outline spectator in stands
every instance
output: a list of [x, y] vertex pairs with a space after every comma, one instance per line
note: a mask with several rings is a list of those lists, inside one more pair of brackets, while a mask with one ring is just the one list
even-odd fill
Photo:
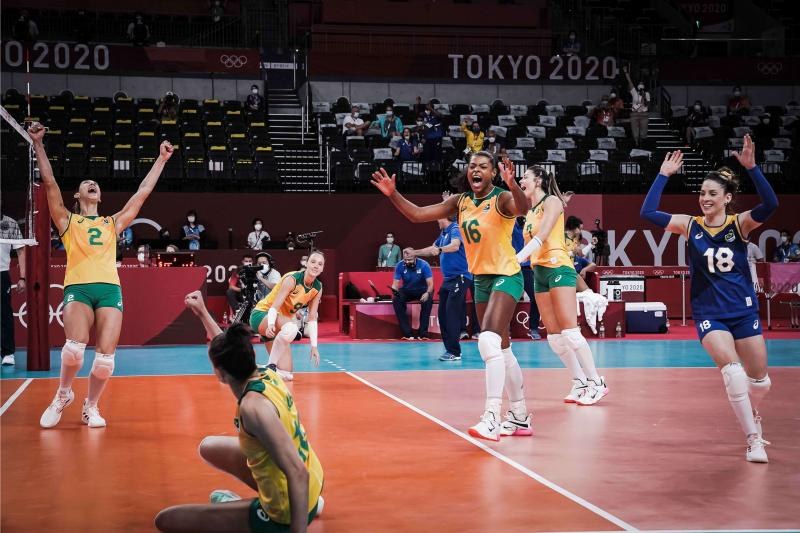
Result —
[[464, 133], [466, 138], [466, 144], [471, 153], [475, 153], [483, 150], [485, 139], [485, 135], [481, 130], [479, 122], [468, 119], [461, 124], [461, 129]]
[[370, 126], [371, 121], [365, 121], [360, 118], [360, 111], [358, 106], [352, 106], [351, 114], [345, 117], [343, 121], [343, 133], [345, 136], [354, 135], [363, 136]]
[[210, 14], [213, 22], [216, 23], [220, 22], [224, 14], [225, 4], [225, 0], [209, 0]]
[[628, 67], [624, 65], [623, 70], [628, 83], [628, 89], [632, 97], [631, 108], [631, 127], [634, 140], [637, 146], [640, 146], [642, 140], [647, 138], [649, 118], [650, 93], [645, 90], [644, 82], [640, 81], [635, 87], [631, 79]]
[[252, 223], [253, 231], [248, 234], [247, 241], [247, 248], [254, 250], [260, 250], [264, 249], [264, 243], [270, 241], [271, 237], [267, 232], [263, 230], [263, 221], [259, 218], [255, 218]]
[[760, 119], [760, 123], [753, 128], [753, 134], [756, 139], [770, 139], [773, 137], [778, 135], [779, 131], [779, 127], [777, 122], [772, 120], [771, 114], [764, 114]]
[[743, 94], [740, 86], [735, 86], [733, 89], [732, 95], [728, 102], [728, 114], [746, 114], [749, 112], [751, 105], [749, 98]]
[[423, 161], [440, 161], [442, 156], [441, 147], [442, 139], [444, 135], [443, 130], [443, 126], [437, 112], [433, 108], [433, 106], [429, 101], [423, 115], [424, 127], [423, 133], [425, 141], [423, 147]]
[[[238, 269], [232, 273], [228, 281], [228, 288], [226, 291], [226, 297], [231, 310], [231, 314], [235, 313], [243, 301], [242, 288]], [[241, 266], [253, 266], [253, 256], [249, 254], [245, 254], [242, 259]]]
[[604, 98], [599, 105], [595, 106], [590, 115], [590, 119], [594, 122], [599, 125], [605, 126], [606, 128], [614, 125], [615, 114], [608, 102], [610, 101]]
[[127, 30], [127, 35], [130, 42], [135, 46], [147, 46], [150, 39], [150, 31], [149, 27], [144, 20], [144, 17], [142, 13], [138, 12], [134, 15], [134, 19], [129, 24]]
[[420, 151], [420, 146], [417, 141], [416, 136], [412, 134], [410, 128], [406, 127], [403, 131], [402, 137], [394, 149], [394, 157], [403, 162], [414, 161], [418, 159]]
[[709, 114], [707, 110], [700, 100], [696, 100], [689, 111], [686, 122], [686, 136], [687, 142], [691, 144], [694, 138], [694, 128], [708, 125], [708, 120]]
[[388, 232], [386, 235], [386, 243], [379, 247], [377, 266], [380, 267], [395, 267], [398, 263], [400, 261], [401, 253], [400, 247], [394, 242], [395, 238], [393, 232]]
[[773, 262], [786, 263], [800, 261], [800, 246], [791, 240], [791, 233], [786, 229], [782, 229], [780, 238], [781, 240], [774, 253]]
[[487, 133], [485, 139], [483, 150], [493, 154], [498, 157], [503, 150], [502, 143], [497, 136], [497, 132], [491, 129]]
[[403, 129], [402, 121], [399, 117], [395, 116], [393, 108], [390, 104], [389, 106], [387, 106], [384, 114], [379, 116], [378, 119], [379, 127], [381, 135], [384, 139], [390, 139], [395, 132], [401, 132]]
[[80, 9], [77, 13], [71, 25], [74, 39], [78, 43], [87, 44], [94, 39], [95, 28], [94, 17], [93, 15], [89, 15], [84, 9]]
[[443, 279], [439, 292], [438, 320], [443, 341], [446, 351], [438, 360], [443, 361], [456, 361], [461, 360], [460, 337], [466, 325], [466, 291], [468, 282], [472, 280], [472, 276], [469, 272], [464, 248], [456, 217], [454, 214], [451, 218], [437, 219], [440, 233], [433, 245], [419, 250], [414, 250], [413, 254], [418, 257], [439, 257]]
[[[413, 248], [405, 248], [403, 252], [403, 261], [396, 265], [392, 286], [394, 310], [402, 333], [401, 340], [414, 340], [415, 336], [412, 331], [406, 311], [408, 301], [418, 300], [422, 304], [419, 317], [420, 323], [418, 339], [428, 339], [428, 328], [433, 302], [433, 275], [429, 264], [425, 260], [415, 257]], [[402, 287], [399, 286], [402, 280]]]
[[174, 244], [168, 244], [165, 249], [166, 254], [167, 253], [178, 253], [179, 251], [178, 247]]
[[20, 13], [20, 15], [12, 30], [12, 34], [16, 40], [27, 43], [36, 41], [38, 37], [39, 33], [38, 27], [35, 21], [32, 20], [28, 11], [23, 9]]
[[158, 115], [161, 120], [175, 120], [177, 116], [179, 98], [171, 91], [167, 91], [162, 98], [157, 111]]
[[576, 33], [574, 30], [570, 30], [567, 39], [563, 43], [561, 51], [565, 56], [579, 55], [581, 51], [581, 43], [578, 41]]
[[198, 223], [196, 211], [192, 210], [187, 213], [187, 224], [182, 227], [184, 235], [183, 240], [188, 241], [188, 250], [199, 250], [205, 229], [203, 225]]
[[[11, 252], [12, 248], [17, 252], [19, 275], [16, 285], [16, 293], [22, 293], [26, 288], [26, 256], [23, 249], [24, 244], [15, 244], [1, 243], [0, 248], [0, 313], [2, 365], [15, 365], [15, 339], [14, 334], [15, 322], [11, 302], [11, 288], [12, 284], [10, 270]], [[0, 219], [4, 237], [16, 238], [22, 235], [17, 222], [11, 217], [0, 214]]]
[[764, 262], [765, 258], [759, 247], [751, 241], [749, 241], [747, 247], [747, 258], [752, 282], [756, 292], [761, 292], [761, 285], [757, 273], [756, 263], [760, 262]]
[[265, 298], [273, 288], [277, 285], [281, 278], [281, 274], [273, 267], [273, 263], [271, 255], [265, 252], [261, 252], [256, 255], [257, 265], [262, 268], [256, 272], [258, 283], [257, 296], [258, 300]]
[[251, 86], [250, 94], [246, 97], [245, 106], [248, 110], [255, 111], [261, 111], [263, 108], [264, 101], [263, 97], [259, 93], [259, 87], [255, 84]]
[[127, 227], [119, 234], [117, 242], [120, 249], [125, 250], [129, 250], [132, 246], [134, 237], [132, 229], [129, 227]]
[[171, 238], [171, 235], [168, 229], [162, 228], [159, 232], [159, 247], [162, 247], [166, 249], [169, 245], [174, 245], [174, 244]]
[[151, 265], [150, 250], [149, 245], [142, 244], [138, 246], [137, 251], [137, 259], [139, 267], [148, 267]]
[[413, 110], [416, 115], [419, 116], [424, 114], [426, 108], [426, 104], [423, 103], [422, 100], [421, 96], [417, 96], [415, 100], [415, 103], [413, 107]]

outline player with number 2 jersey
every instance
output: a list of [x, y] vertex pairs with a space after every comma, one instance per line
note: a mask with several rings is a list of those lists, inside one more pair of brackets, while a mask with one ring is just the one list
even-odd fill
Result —
[[703, 216], [673, 215], [657, 210], [663, 190], [669, 177], [682, 167], [683, 154], [679, 151], [668, 153], [641, 209], [641, 216], [670, 232], [684, 236], [688, 242], [691, 274], [691, 300], [694, 321], [702, 344], [721, 371], [729, 401], [747, 438], [746, 460], [758, 463], [768, 462], [765, 446], [770, 443], [762, 437], [762, 420], [757, 408], [771, 386], [767, 370], [767, 355], [759, 318], [757, 301], [749, 273], [747, 258], [747, 239], [751, 232], [765, 222], [778, 206], [777, 197], [755, 162], [755, 148], [750, 136], [745, 136], [742, 151], [732, 153], [747, 171], [763, 203], [750, 210], [736, 214], [727, 212], [738, 188], [738, 177], [729, 169], [724, 167], [707, 175], [701, 187], [699, 202]]

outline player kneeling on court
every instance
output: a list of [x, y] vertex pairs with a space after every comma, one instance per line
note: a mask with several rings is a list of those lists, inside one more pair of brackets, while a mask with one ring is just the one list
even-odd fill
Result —
[[325, 255], [320, 251], [314, 250], [309, 254], [305, 270], [287, 273], [265, 298], [257, 303], [251, 314], [250, 326], [264, 338], [269, 355], [268, 364], [274, 366], [282, 379], [289, 381], [293, 379], [293, 364], [291, 352], [291, 343], [299, 337], [299, 322], [296, 315], [304, 308], [308, 308], [308, 321], [304, 330], [309, 336], [311, 347], [311, 358], [315, 365], [319, 365], [318, 336], [317, 330], [318, 310], [322, 292], [322, 283], [318, 278], [324, 269]]
[[206, 309], [200, 292], [196, 291], [186, 296], [186, 304], [202, 321], [211, 340], [208, 353], [217, 378], [229, 387], [238, 401], [235, 425], [239, 436], [211, 436], [204, 438], [199, 447], [200, 456], [213, 466], [236, 477], [259, 493], [256, 498], [243, 499], [230, 491], [218, 490], [211, 493], [211, 503], [178, 505], [163, 510], [156, 516], [155, 525], [160, 531], [193, 533], [227, 531], [274, 532], [304, 532], [308, 523], [321, 514], [324, 503], [321, 493], [323, 482], [323, 471], [318, 458], [309, 443], [291, 394], [272, 367], [261, 373], [257, 369], [251, 339], [252, 331], [245, 324], [235, 324], [223, 333]]

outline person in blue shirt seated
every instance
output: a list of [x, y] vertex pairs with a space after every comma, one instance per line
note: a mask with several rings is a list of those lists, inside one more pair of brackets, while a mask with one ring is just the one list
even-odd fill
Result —
[[391, 139], [393, 132], [401, 132], [403, 129], [403, 125], [401, 119], [394, 115], [393, 106], [387, 106], [384, 114], [378, 116], [378, 122], [381, 135], [384, 139]]
[[784, 263], [800, 261], [800, 248], [797, 243], [792, 242], [790, 231], [784, 228], [781, 232], [781, 241], [774, 253], [774, 262]]
[[466, 255], [458, 225], [455, 216], [436, 220], [441, 231], [433, 245], [413, 252], [415, 256], [439, 256], [442, 274], [444, 279], [439, 291], [438, 321], [446, 351], [439, 359], [443, 361], [457, 361], [461, 360], [460, 338], [462, 329], [466, 319], [466, 292], [468, 281], [472, 280], [472, 276], [468, 270]]
[[[534, 274], [529, 260], [520, 264], [522, 270], [524, 285], [524, 291], [528, 296], [530, 300], [529, 318], [528, 325], [529, 331], [528, 335], [533, 340], [541, 340], [541, 335], [539, 331], [540, 314], [535, 299], [534, 278]], [[525, 217], [518, 217], [514, 226], [512, 234], [512, 246], [517, 253], [524, 247], [523, 227], [525, 222]]]
[[[406, 312], [407, 302], [417, 300], [421, 303], [419, 339], [428, 339], [428, 326], [433, 303], [433, 275], [430, 266], [425, 260], [416, 258], [413, 248], [405, 248], [403, 252], [403, 261], [396, 265], [392, 286], [394, 310], [402, 333], [402, 340], [415, 340]], [[399, 286], [402, 280], [402, 287]]]

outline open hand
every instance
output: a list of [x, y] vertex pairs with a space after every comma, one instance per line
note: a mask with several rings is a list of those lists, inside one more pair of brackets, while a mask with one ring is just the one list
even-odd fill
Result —
[[372, 174], [372, 184], [382, 192], [386, 196], [391, 196], [396, 190], [396, 175], [392, 173], [391, 178], [385, 169], [386, 168], [381, 168]]
[[172, 145], [169, 141], [166, 140], [161, 143], [159, 151], [159, 157], [165, 161], [169, 160], [173, 153], [174, 149]]
[[311, 361], [314, 363], [314, 366], [318, 367], [320, 363], [320, 356], [319, 351], [317, 347], [311, 347], [311, 352], [310, 357]]
[[679, 171], [682, 166], [683, 160], [683, 153], [678, 149], [677, 151], [667, 153], [659, 171], [661, 174], [669, 177]]
[[191, 310], [194, 314], [198, 315], [205, 310], [205, 305], [202, 294], [201, 290], [196, 290], [186, 295], [185, 300], [185, 304], [187, 308]]
[[516, 176], [516, 170], [515, 166], [506, 155], [502, 160], [499, 165], [500, 170], [503, 181], [510, 187], [515, 180]]
[[16, 287], [16, 291], [18, 294], [24, 292], [26, 288], [26, 283], [25, 279], [19, 279], [17, 282]]
[[743, 142], [743, 147], [741, 152], [733, 151], [732, 154], [746, 170], [750, 170], [756, 166], [755, 157], [755, 147], [750, 135], [745, 135]]

